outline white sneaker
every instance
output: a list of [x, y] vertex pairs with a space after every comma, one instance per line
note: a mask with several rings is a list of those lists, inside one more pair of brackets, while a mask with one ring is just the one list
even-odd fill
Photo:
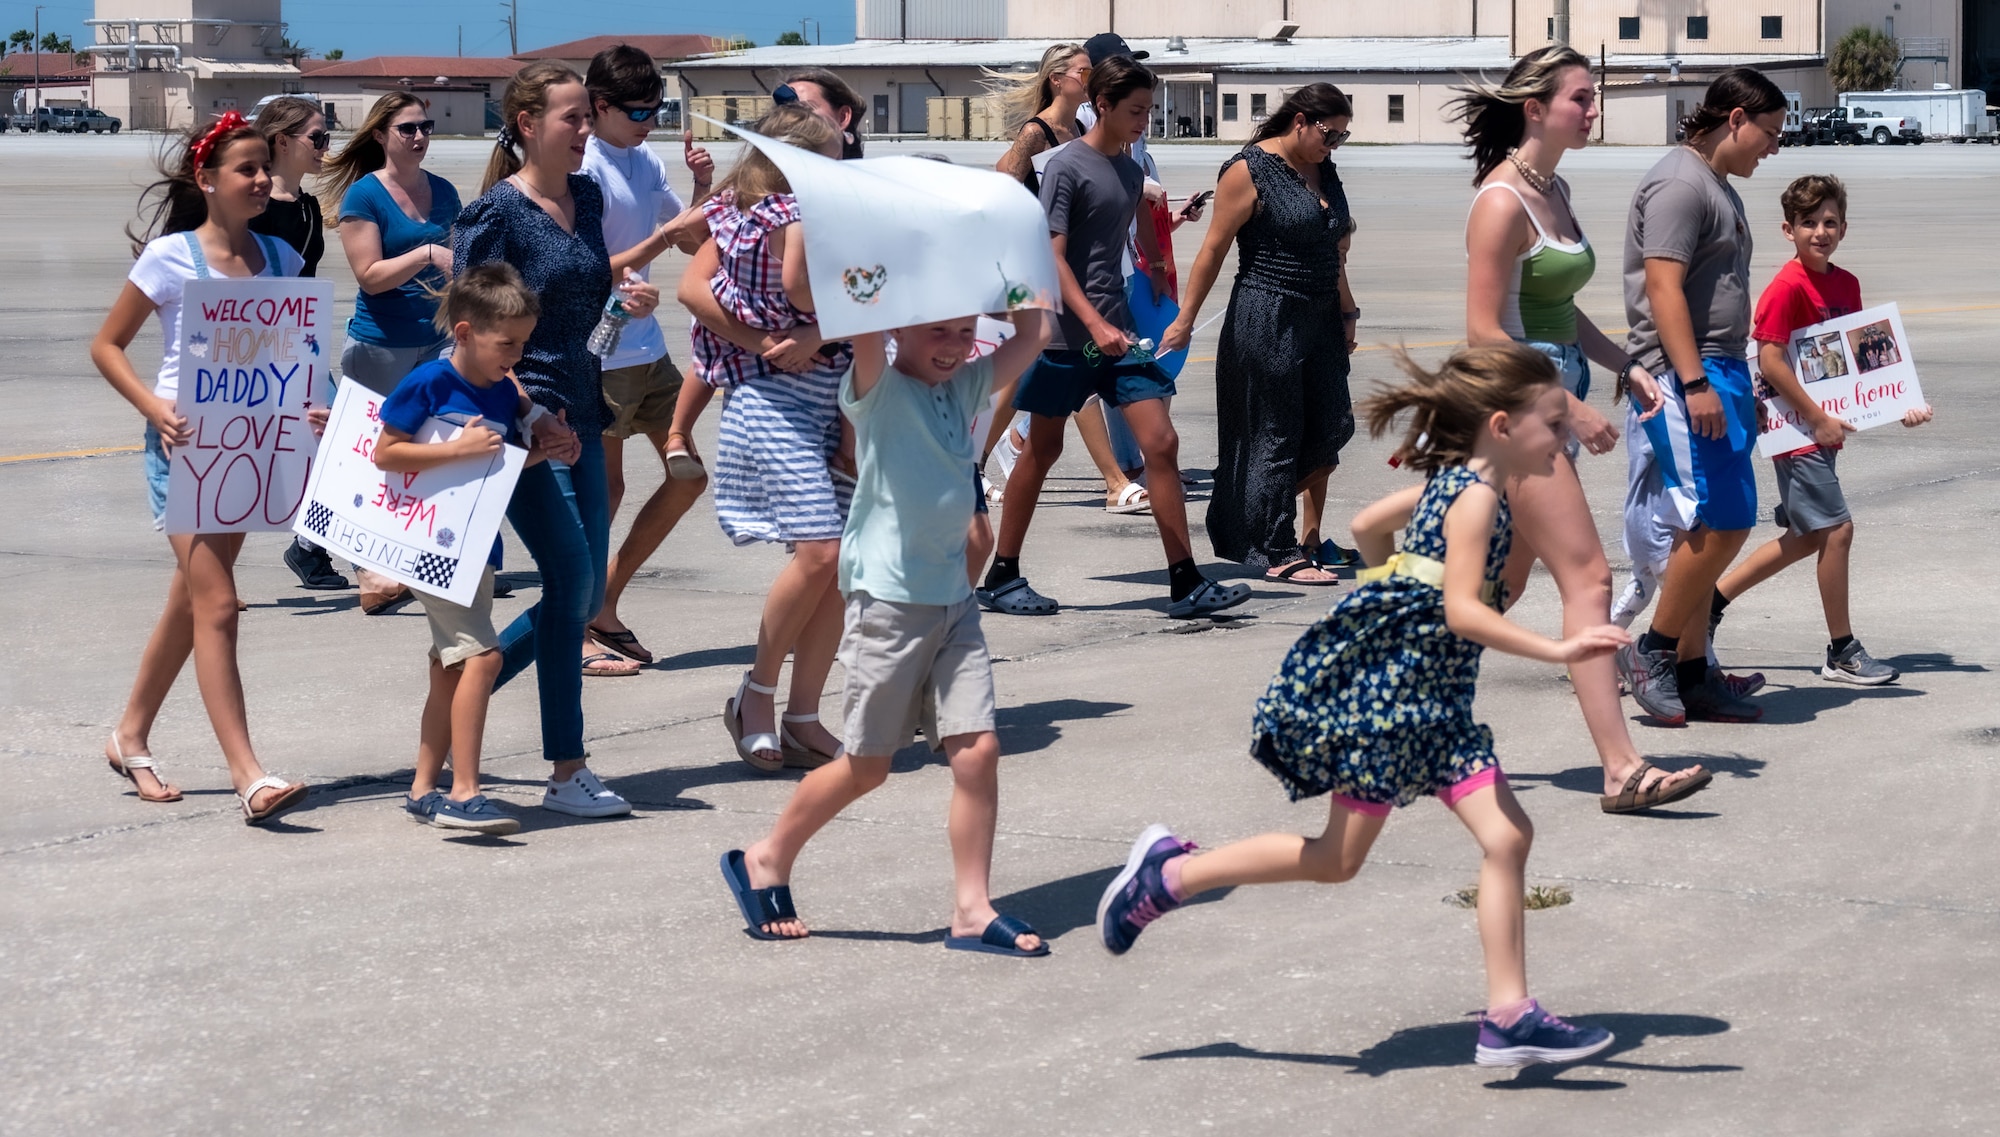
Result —
[[627, 815], [632, 811], [630, 803], [604, 785], [591, 770], [582, 767], [568, 781], [548, 783], [542, 803], [544, 809], [580, 817], [596, 818]]

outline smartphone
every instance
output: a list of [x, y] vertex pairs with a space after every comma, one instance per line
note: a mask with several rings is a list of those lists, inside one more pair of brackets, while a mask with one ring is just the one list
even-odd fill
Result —
[[1203, 208], [1210, 198], [1214, 196], [1214, 190], [1204, 190], [1191, 197], [1181, 211], [1183, 215], [1188, 215]]

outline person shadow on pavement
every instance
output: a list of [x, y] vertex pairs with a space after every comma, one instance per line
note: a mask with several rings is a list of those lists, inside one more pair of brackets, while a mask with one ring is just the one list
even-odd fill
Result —
[[[1265, 1051], [1234, 1041], [1221, 1041], [1201, 1046], [1139, 1055], [1139, 1061], [1230, 1058], [1284, 1062], [1341, 1068], [1370, 1077], [1381, 1077], [1396, 1071], [1470, 1066], [1478, 1027], [1474, 1020], [1426, 1025], [1397, 1031], [1388, 1038], [1353, 1055]], [[1615, 1013], [1571, 1016], [1573, 1022], [1606, 1028], [1617, 1037], [1613, 1047], [1578, 1064], [1528, 1066], [1511, 1078], [1486, 1083], [1488, 1088], [1593, 1091], [1624, 1089], [1627, 1083], [1610, 1079], [1567, 1078], [1562, 1075], [1585, 1068], [1687, 1074], [1739, 1073], [1743, 1067], [1726, 1064], [1665, 1065], [1619, 1059], [1653, 1037], [1689, 1037], [1722, 1034], [1732, 1028], [1725, 1020], [1699, 1015]]]

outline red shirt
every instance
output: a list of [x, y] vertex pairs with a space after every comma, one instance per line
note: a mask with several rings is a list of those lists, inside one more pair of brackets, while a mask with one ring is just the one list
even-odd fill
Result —
[[[1858, 279], [1851, 273], [1830, 264], [1825, 273], [1814, 273], [1795, 258], [1783, 265], [1760, 296], [1754, 311], [1753, 340], [1789, 347], [1792, 335], [1799, 330], [1839, 316], [1848, 315], [1861, 310], [1862, 302]], [[1815, 443], [1780, 456], [1785, 457], [1813, 452], [1819, 448]]]

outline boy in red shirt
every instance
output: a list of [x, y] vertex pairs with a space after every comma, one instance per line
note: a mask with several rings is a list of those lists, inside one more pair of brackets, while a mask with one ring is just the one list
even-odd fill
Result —
[[[1836, 473], [1836, 457], [1853, 425], [1824, 411], [1808, 396], [1789, 362], [1787, 347], [1795, 331], [1863, 308], [1857, 277], [1829, 263], [1846, 231], [1846, 192], [1837, 178], [1812, 174], [1793, 181], [1782, 195], [1783, 231], [1798, 255], [1782, 267], [1757, 301], [1753, 332], [1763, 384], [1800, 411], [1813, 443], [1774, 458], [1781, 503], [1773, 519], [1788, 532], [1760, 547], [1719, 582], [1712, 598], [1710, 642], [1727, 606], [1749, 589], [1812, 554], [1818, 557], [1818, 584], [1830, 638], [1821, 675], [1828, 680], [1865, 685], [1881, 685], [1898, 679], [1899, 671], [1870, 657], [1853, 635], [1849, 615], [1849, 561], [1854, 525]], [[1931, 420], [1930, 407], [1907, 411], [1902, 423], [1910, 428]]]

